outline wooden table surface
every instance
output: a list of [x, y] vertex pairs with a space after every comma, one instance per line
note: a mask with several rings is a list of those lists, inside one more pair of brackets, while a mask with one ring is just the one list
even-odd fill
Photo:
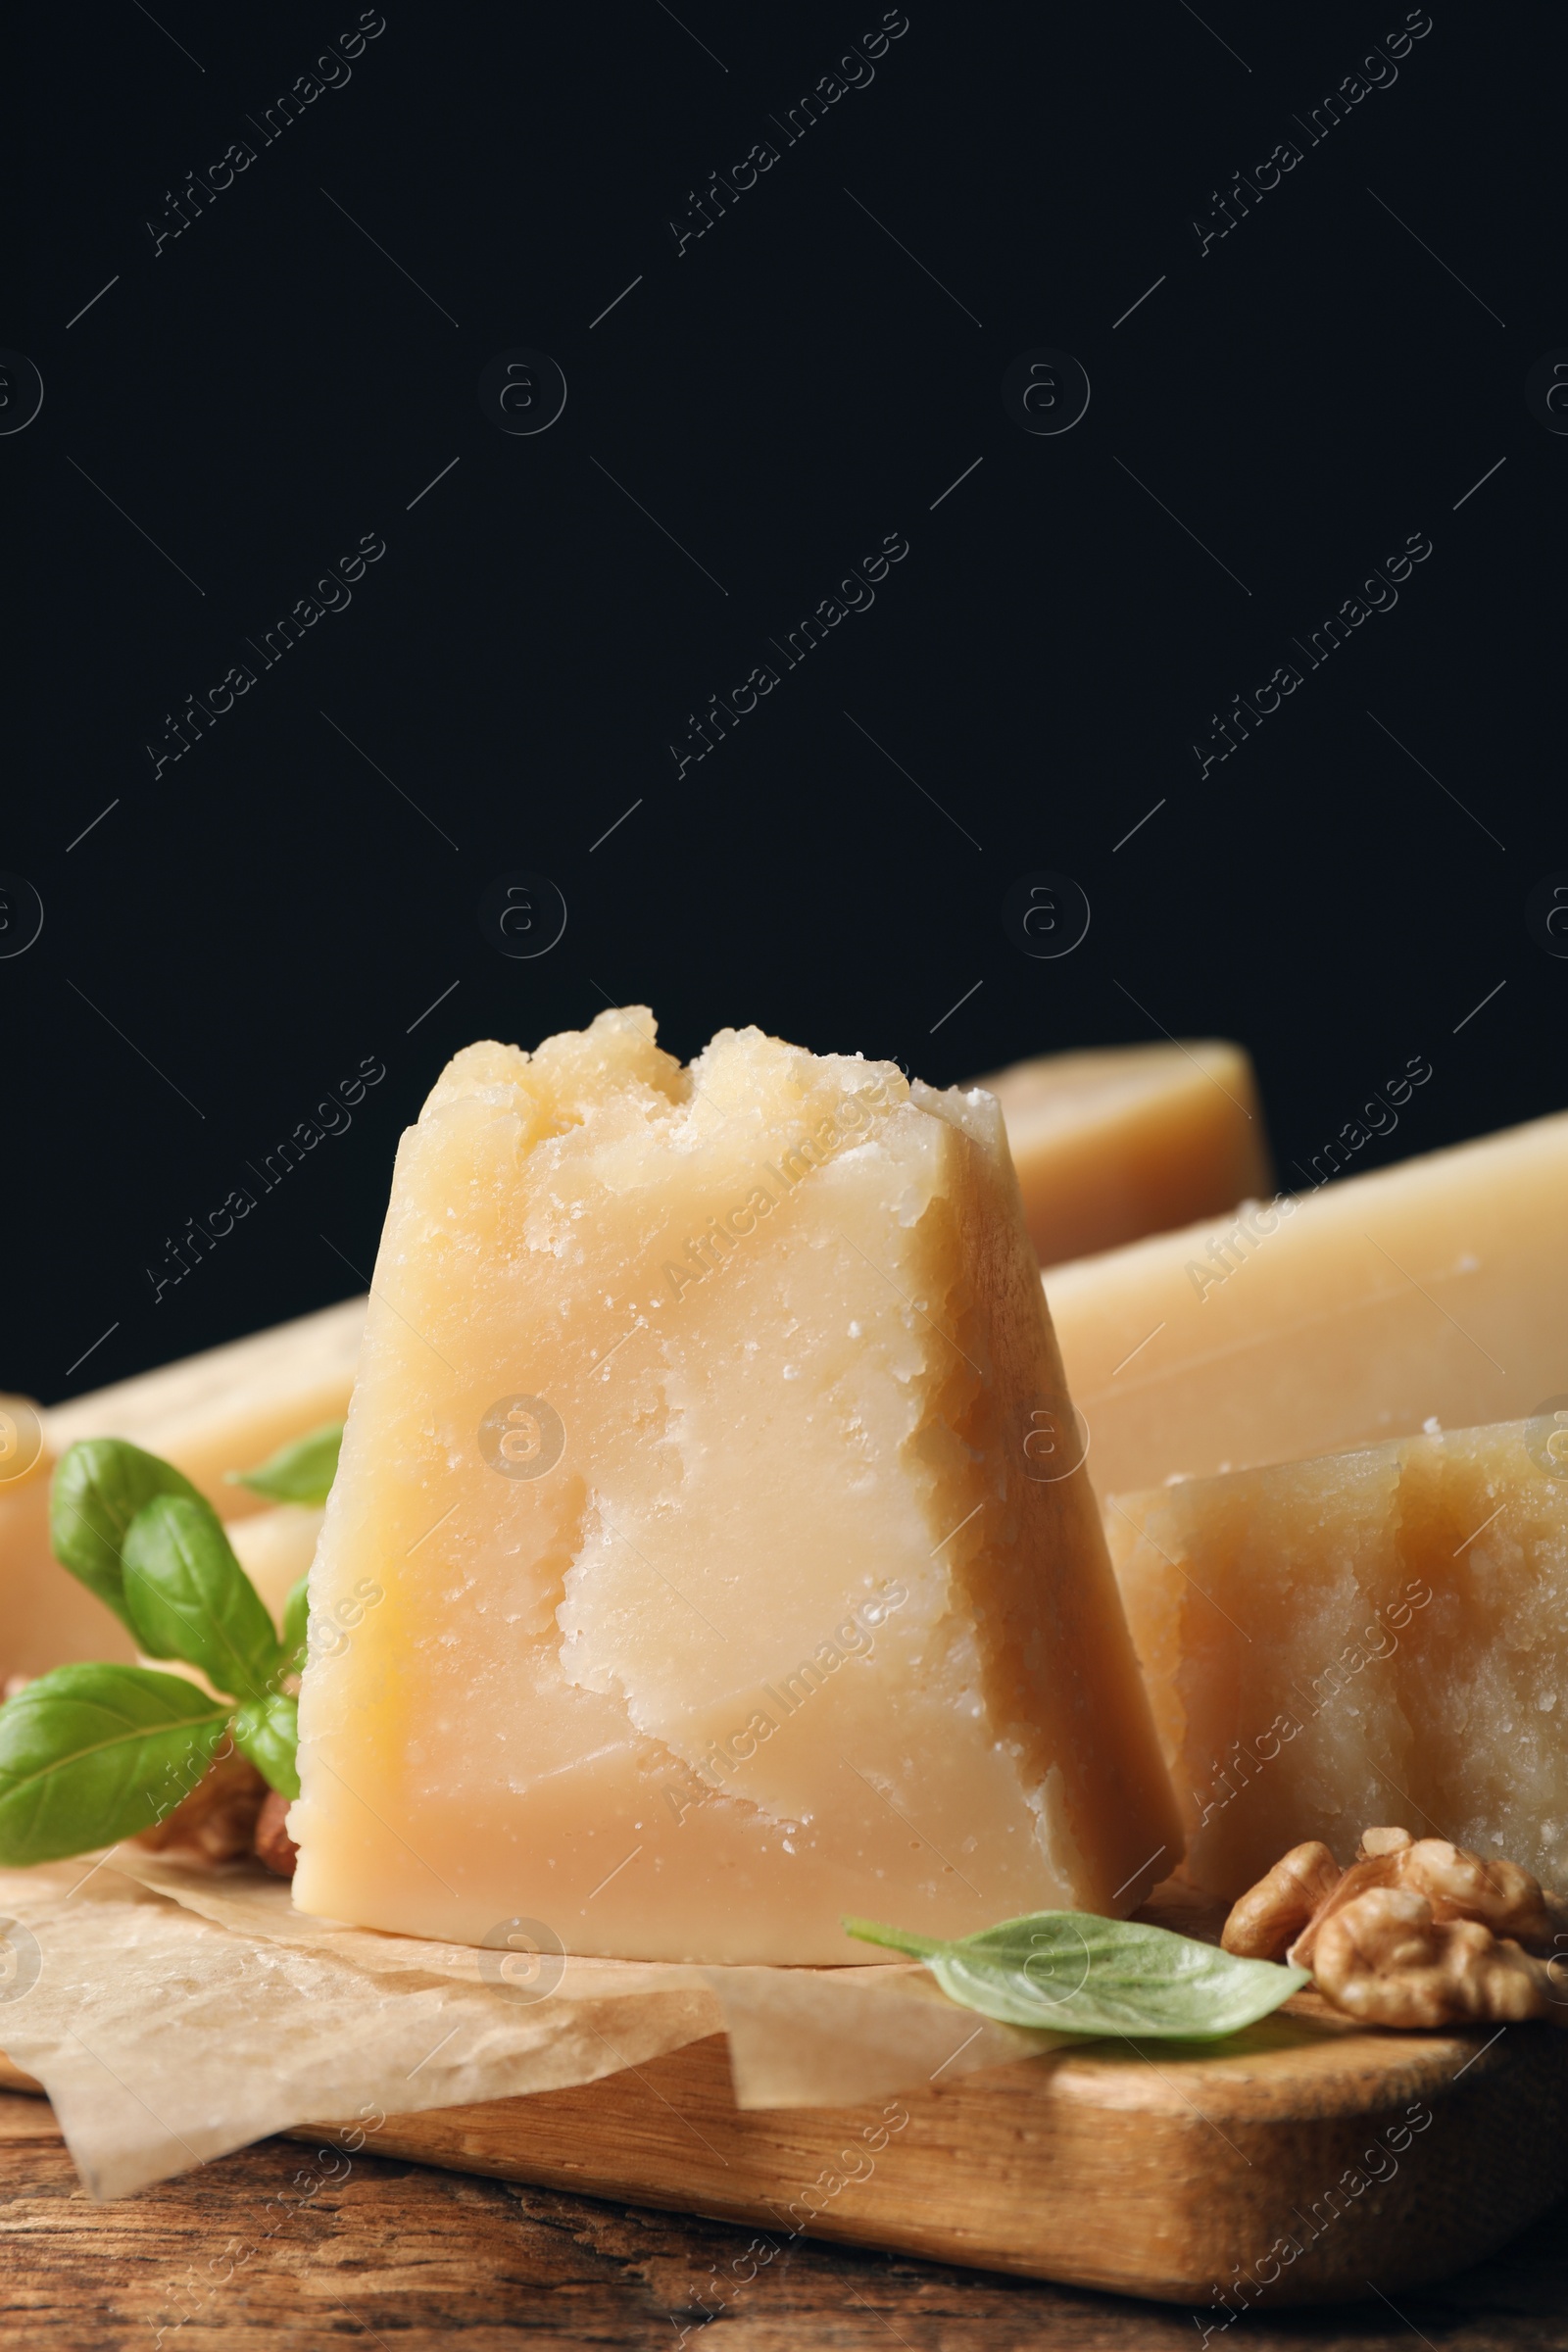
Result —
[[[1115, 2352], [1200, 2344], [1191, 2311], [796, 2240], [772, 2257], [744, 2230], [385, 2160], [272, 2140], [118, 2203], [95, 2207], [80, 2188], [44, 2100], [0, 2092], [0, 2342], [54, 2352], [293, 2351], [379, 2344], [403, 2352], [497, 2352], [581, 2346], [671, 2352], [715, 2328], [712, 2352], [1008, 2352], [1022, 2346]], [[1231, 2341], [1260, 2352], [1338, 2347], [1441, 2347], [1441, 2352], [1568, 2352], [1568, 2203], [1562, 2204], [1498, 2257], [1440, 2288], [1383, 2303], [1244, 2318]]]

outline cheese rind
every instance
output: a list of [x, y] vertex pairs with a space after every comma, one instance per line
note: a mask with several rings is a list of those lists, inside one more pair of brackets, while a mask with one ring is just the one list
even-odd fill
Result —
[[1417, 1432], [1430, 1417], [1455, 1428], [1530, 1414], [1548, 1396], [1568, 1391], [1568, 1251], [1562, 1245], [1562, 1203], [1568, 1196], [1568, 1114], [1561, 1115], [1330, 1185], [1050, 1271], [1045, 1283], [1071, 1391], [1092, 1431], [1090, 1468], [1102, 1495], [1265, 1462], [1298, 1459]]
[[1250, 1059], [1240, 1046], [1216, 1039], [1058, 1054], [1022, 1062], [976, 1082], [1001, 1102], [1032, 1240], [1042, 1264], [1051, 1265], [1181, 1226], [1270, 1190], [1274, 1182], [1259, 1097]]
[[894, 1066], [808, 1054], [753, 1032], [722, 1032], [689, 1072], [655, 1047], [648, 1015], [632, 1010], [524, 1053], [485, 1044], [458, 1055], [402, 1144], [343, 1453], [311, 1577], [313, 1626], [371, 1584], [383, 1593], [333, 1655], [314, 1644], [301, 1700], [298, 1904], [360, 1923], [476, 1942], [512, 1917], [545, 1922], [567, 1949], [631, 1958], [863, 1961], [838, 1921], [857, 1909], [948, 1935], [1033, 1907], [1129, 1908], [1171, 1857], [1175, 1819], [1085, 1473], [1024, 1442], [1073, 1427], [995, 1103], [907, 1085]]
[[1552, 1421], [1537, 1417], [1114, 1497], [1106, 1515], [1112, 1556], [1189, 1837], [1186, 1873], [1204, 1888], [1233, 1900], [1298, 1841], [1319, 1838], [1348, 1863], [1362, 1828], [1384, 1822], [1520, 1862], [1549, 1885], [1568, 1889], [1568, 1450]]

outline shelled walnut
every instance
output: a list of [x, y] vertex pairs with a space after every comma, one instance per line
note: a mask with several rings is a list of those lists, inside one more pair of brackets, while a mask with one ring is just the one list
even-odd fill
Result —
[[213, 1762], [192, 1791], [156, 1825], [137, 1835], [131, 1842], [179, 1860], [218, 1865], [253, 1856], [274, 1875], [292, 1878], [297, 1850], [284, 1826], [289, 1800], [270, 1789], [260, 1772], [244, 1756], [232, 1753]]
[[1568, 2000], [1556, 1995], [1546, 1967], [1510, 1938], [1499, 1938], [1479, 1921], [1461, 1918], [1439, 1924], [1429, 1899], [1409, 1888], [1388, 1886], [1371, 1887], [1326, 1918], [1314, 1945], [1313, 1972], [1316, 1988], [1338, 2007], [1367, 2025], [1435, 2028], [1455, 2024], [1508, 2023], [1541, 2017], [1568, 2026]]
[[261, 1773], [243, 1755], [234, 1752], [211, 1764], [197, 1786], [155, 1826], [138, 1834], [133, 1842], [152, 1850], [195, 1857], [211, 1863], [227, 1862], [252, 1852], [257, 1821], [269, 1789]]
[[1222, 1936], [1223, 1948], [1241, 1956], [1288, 1961], [1311, 1971], [1318, 1991], [1367, 2025], [1425, 2027], [1543, 2017], [1568, 2026], [1568, 1984], [1561, 1988], [1535, 1951], [1552, 1952], [1559, 1917], [1532, 1875], [1502, 1858], [1489, 1862], [1441, 1838], [1414, 1839], [1404, 1829], [1373, 1828], [1363, 1834], [1354, 1862], [1342, 1872], [1327, 1847], [1315, 1839], [1295, 1847], [1233, 1907]]
[[256, 1857], [271, 1874], [284, 1878], [293, 1878], [299, 1849], [288, 1834], [285, 1824], [290, 1800], [275, 1790], [269, 1789], [262, 1805], [255, 1829], [253, 1849]]
[[1278, 1961], [1317, 1914], [1344, 1875], [1327, 1845], [1313, 1839], [1294, 1847], [1232, 1908], [1222, 1935], [1223, 1949], [1239, 1956]]

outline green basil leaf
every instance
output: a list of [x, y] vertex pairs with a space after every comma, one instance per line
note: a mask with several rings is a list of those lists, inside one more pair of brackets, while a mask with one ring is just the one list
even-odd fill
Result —
[[1007, 1921], [965, 1938], [946, 1943], [854, 1918], [843, 1921], [850, 1935], [920, 1957], [952, 1999], [990, 2018], [1016, 2026], [1089, 2034], [1205, 2040], [1229, 2034], [1262, 2018], [1311, 1980], [1307, 1971], [1231, 1956], [1219, 1948], [1152, 1926], [1069, 1912], [1043, 1912]]
[[128, 1620], [142, 1647], [154, 1657], [179, 1657], [201, 1669], [215, 1688], [240, 1697], [263, 1696], [281, 1669], [282, 1655], [270, 1616], [234, 1554], [213, 1507], [201, 1497], [161, 1494], [146, 1503], [131, 1524], [122, 1551]]
[[58, 1668], [31, 1683], [0, 1708], [0, 1865], [23, 1867], [113, 1844], [159, 1822], [198, 1784], [224, 1733], [229, 1709], [185, 1680], [135, 1666], [82, 1663]]
[[73, 1445], [55, 1468], [51, 1492], [50, 1540], [55, 1558], [93, 1592], [134, 1632], [124, 1597], [122, 1570], [122, 1549], [126, 1532], [139, 1511], [155, 1494], [196, 1495], [195, 1487], [171, 1465], [121, 1439], [93, 1439]]
[[296, 1700], [275, 1691], [263, 1698], [248, 1701], [232, 1715], [232, 1732], [236, 1746], [254, 1764], [272, 1788], [292, 1800], [301, 1794], [296, 1763], [298, 1732]]
[[344, 1425], [336, 1421], [319, 1427], [277, 1449], [267, 1461], [248, 1471], [227, 1473], [228, 1482], [241, 1484], [274, 1500], [314, 1504], [324, 1503], [335, 1477]]
[[283, 1619], [281, 1644], [284, 1655], [284, 1673], [303, 1674], [307, 1651], [308, 1630], [308, 1574], [301, 1577], [291, 1589], [287, 1597]]

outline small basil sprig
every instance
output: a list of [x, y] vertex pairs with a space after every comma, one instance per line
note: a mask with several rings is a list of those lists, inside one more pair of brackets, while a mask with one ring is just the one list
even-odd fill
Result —
[[106, 1845], [152, 1826], [197, 1784], [223, 1736], [230, 1708], [182, 1678], [115, 1663], [80, 1663], [54, 1669], [0, 1707], [0, 1862], [19, 1868]]
[[198, 1667], [215, 1688], [246, 1699], [264, 1697], [282, 1666], [282, 1650], [270, 1617], [232, 1549], [214, 1509], [204, 1498], [163, 1494], [153, 1497], [130, 1524], [122, 1547], [122, 1562], [129, 1622], [144, 1651], [157, 1658], [178, 1657]]
[[1156, 1927], [1070, 1912], [1044, 1912], [1012, 1919], [959, 1940], [942, 1941], [854, 1918], [842, 1921], [850, 1936], [921, 1958], [951, 1999], [989, 2018], [1010, 2025], [1096, 2036], [1208, 2039], [1230, 2034], [1269, 2014], [1310, 1980], [1308, 1971], [1230, 1956], [1218, 1948]]
[[227, 1473], [228, 1483], [243, 1485], [273, 1500], [312, 1504], [324, 1503], [335, 1477], [343, 1433], [342, 1422], [326, 1423], [279, 1448], [263, 1463], [248, 1471]]
[[297, 1769], [298, 1715], [296, 1698], [277, 1690], [240, 1705], [229, 1722], [236, 1747], [255, 1765], [271, 1788], [292, 1800], [301, 1794]]
[[[279, 1689], [239, 1708], [234, 1719], [234, 1739], [272, 1786], [292, 1799], [300, 1794], [296, 1764], [298, 1732], [297, 1701]], [[301, 1576], [289, 1592], [284, 1611], [281, 1645], [283, 1677], [301, 1675], [306, 1661], [308, 1630], [308, 1578]]]
[[173, 1494], [196, 1499], [196, 1488], [171, 1465], [123, 1440], [99, 1439], [80, 1442], [70, 1448], [54, 1471], [50, 1504], [50, 1538], [53, 1556], [110, 1606], [134, 1635], [123, 1590], [122, 1550], [128, 1528], [143, 1506], [157, 1494]]
[[226, 1736], [280, 1794], [297, 1798], [297, 1709], [287, 1685], [303, 1669], [307, 1611], [305, 1579], [290, 1592], [281, 1640], [210, 1503], [172, 1466], [121, 1440], [90, 1440], [72, 1446], [55, 1470], [51, 1500], [51, 1536], [57, 1560], [115, 1610], [145, 1653], [197, 1666], [213, 1690], [148, 1668], [106, 1663], [68, 1665], [36, 1679], [0, 1709], [0, 1865], [21, 1866], [103, 1847], [162, 1820], [197, 1784]]

